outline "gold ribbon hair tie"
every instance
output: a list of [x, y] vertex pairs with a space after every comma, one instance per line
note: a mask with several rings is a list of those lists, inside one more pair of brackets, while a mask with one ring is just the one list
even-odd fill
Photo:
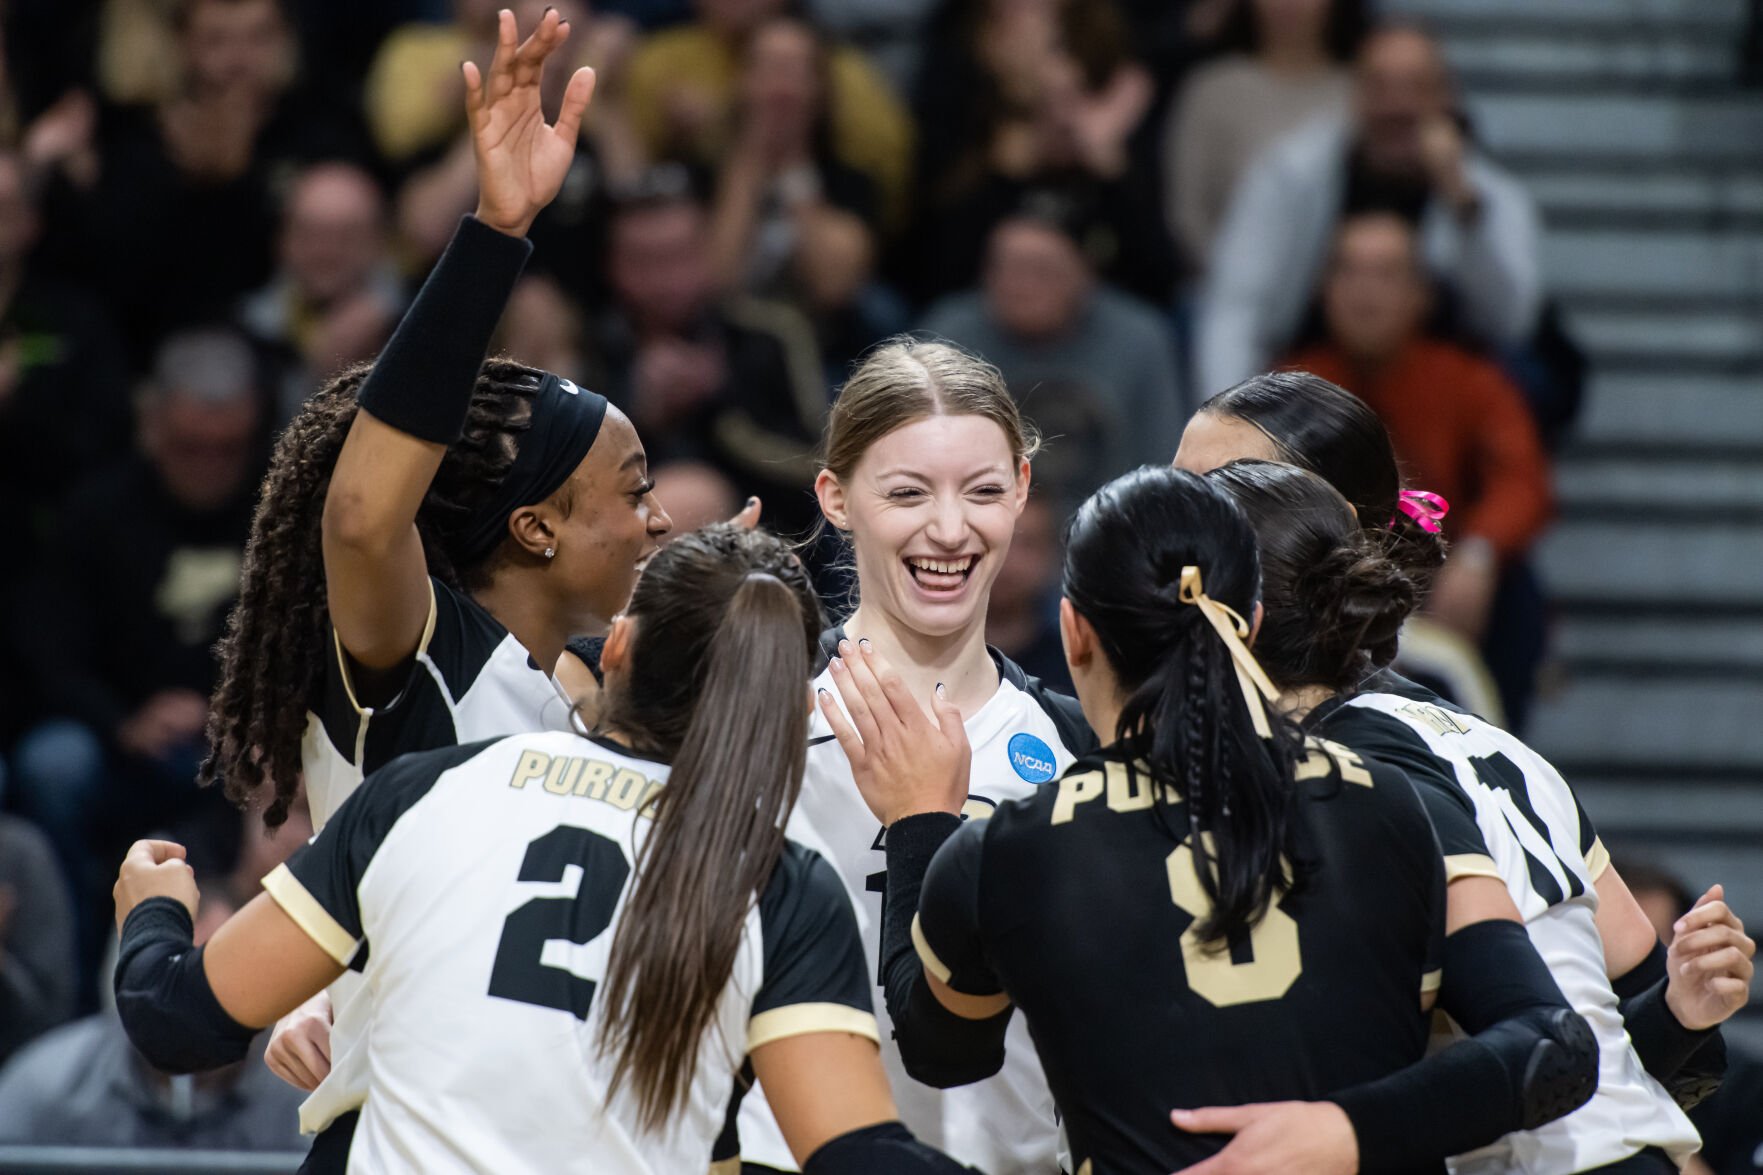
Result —
[[1206, 595], [1203, 589], [1200, 570], [1196, 565], [1183, 566], [1179, 583], [1179, 598], [1182, 603], [1196, 606], [1222, 639], [1230, 653], [1238, 682], [1258, 735], [1266, 740], [1273, 736], [1262, 699], [1277, 701], [1279, 694], [1244, 642], [1251, 632], [1250, 625], [1233, 609]]

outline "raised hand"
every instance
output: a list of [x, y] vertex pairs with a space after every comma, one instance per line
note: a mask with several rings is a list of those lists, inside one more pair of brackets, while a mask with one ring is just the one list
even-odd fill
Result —
[[972, 754], [959, 710], [939, 690], [932, 700], [934, 719], [911, 695], [899, 674], [864, 642], [843, 641], [830, 669], [845, 709], [824, 689], [818, 695], [819, 706], [849, 761], [857, 787], [873, 813], [886, 826], [908, 815], [940, 811], [959, 814], [967, 798]]
[[594, 90], [594, 70], [583, 66], [570, 78], [555, 125], [546, 125], [541, 102], [541, 79], [546, 59], [568, 39], [569, 24], [548, 8], [530, 37], [518, 44], [515, 16], [506, 8], [498, 14], [498, 43], [486, 78], [474, 62], [463, 63], [467, 107], [479, 182], [478, 219], [509, 235], [524, 236], [537, 214], [555, 197], [571, 165], [582, 119]]
[[1693, 909], [1676, 923], [1668, 955], [1667, 1004], [1676, 1018], [1688, 1029], [1701, 1030], [1722, 1023], [1747, 1003], [1754, 966], [1755, 943], [1744, 931], [1743, 923], [1725, 904], [1723, 887], [1715, 884], [1697, 902]]
[[116, 923], [120, 931], [130, 912], [143, 901], [156, 896], [172, 897], [186, 906], [193, 920], [196, 913], [199, 896], [191, 867], [185, 862], [185, 847], [174, 842], [155, 840], [138, 840], [129, 849], [121, 866], [113, 891], [116, 910]]

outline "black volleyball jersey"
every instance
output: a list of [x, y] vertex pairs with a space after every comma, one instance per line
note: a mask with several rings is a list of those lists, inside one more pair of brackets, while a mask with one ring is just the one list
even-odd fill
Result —
[[1226, 1138], [1185, 1134], [1170, 1126], [1169, 1109], [1321, 1097], [1421, 1060], [1429, 1037], [1422, 1001], [1441, 979], [1445, 881], [1436, 841], [1412, 787], [1400, 772], [1317, 739], [1299, 768], [1298, 852], [1313, 864], [1301, 891], [1277, 901], [1251, 933], [1218, 952], [1199, 942], [1196, 927], [1211, 910], [1195, 869], [1184, 804], [1154, 805], [1151, 780], [1105, 752], [1074, 765], [1056, 785], [1000, 805], [988, 821], [967, 821], [938, 854], [925, 880], [914, 938], [927, 971], [962, 993], [1007, 993], [1025, 1018], [1065, 1122], [1077, 1175], [1175, 1171], [1221, 1150]]

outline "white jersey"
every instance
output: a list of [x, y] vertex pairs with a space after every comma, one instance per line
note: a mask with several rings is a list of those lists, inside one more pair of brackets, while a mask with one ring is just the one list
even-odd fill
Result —
[[853, 915], [833, 869], [799, 845], [790, 845], [747, 918], [732, 974], [699, 1052], [686, 1103], [660, 1130], [646, 1132], [625, 1093], [609, 1094], [612, 1063], [598, 1051], [605, 1002], [596, 998], [668, 767], [575, 734], [539, 733], [406, 756], [380, 771], [334, 814], [320, 835], [264, 880], [269, 894], [334, 960], [362, 971], [370, 1019], [367, 1095], [349, 1153], [348, 1170], [629, 1175], [700, 1173], [733, 1154], [717, 1154], [747, 1055], [762, 1044], [805, 1033], [844, 1032], [876, 1038], [865, 958]]
[[[938, 1091], [906, 1075], [883, 999], [876, 1000], [883, 1056], [902, 1121], [919, 1139], [990, 1175], [1047, 1175], [1058, 1170], [1059, 1133], [1053, 1099], [1022, 1015], [1013, 1017], [1007, 1033], [1005, 1065], [999, 1074], [972, 1085]], [[994, 650], [1001, 680], [994, 696], [964, 723], [974, 756], [965, 819], [984, 819], [1003, 801], [1029, 796], [1042, 784], [1055, 780], [1094, 742], [1074, 699], [1051, 693]], [[872, 983], [879, 983], [881, 918], [886, 869], [883, 830], [857, 791], [848, 762], [819, 711], [814, 714], [804, 784], [788, 825], [789, 836], [819, 851], [839, 872], [857, 914]], [[738, 1122], [742, 1159], [786, 1171], [797, 1170], [760, 1090], [744, 1101]], [[843, 633], [836, 629], [822, 637], [823, 650], [830, 655]], [[838, 697], [828, 670], [813, 682]]]
[[[536, 730], [569, 730], [571, 706], [548, 669], [537, 666], [526, 649], [477, 602], [432, 578], [430, 612], [408, 679], [394, 700], [379, 708], [361, 705], [354, 689], [350, 666], [333, 629], [326, 677], [302, 743], [302, 766], [314, 827], [320, 830], [363, 779], [399, 755]], [[365, 1094], [365, 1009], [358, 1008], [359, 980], [347, 974], [332, 987], [331, 1071], [301, 1106], [301, 1130], [311, 1134], [325, 1129], [340, 1115], [358, 1108]]]
[[1426, 804], [1445, 855], [1448, 878], [1479, 874], [1502, 879], [1524, 919], [1529, 936], [1568, 1001], [1592, 1028], [1600, 1047], [1599, 1084], [1593, 1099], [1576, 1111], [1539, 1129], [1511, 1134], [1491, 1146], [1450, 1161], [1454, 1175], [1565, 1175], [1611, 1164], [1651, 1146], [1665, 1150], [1679, 1164], [1701, 1144], [1696, 1130], [1660, 1083], [1647, 1074], [1626, 1033], [1596, 925], [1597, 882], [1610, 858], [1567, 783], [1551, 765], [1513, 735], [1391, 674], [1373, 680], [1380, 692], [1361, 693], [1320, 719], [1318, 731], [1354, 749], [1406, 768]]

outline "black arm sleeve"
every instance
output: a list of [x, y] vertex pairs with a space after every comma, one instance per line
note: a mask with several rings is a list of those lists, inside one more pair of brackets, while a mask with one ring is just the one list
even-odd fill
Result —
[[1345, 1110], [1358, 1138], [1362, 1172], [1399, 1170], [1476, 1149], [1512, 1132], [1535, 1128], [1577, 1109], [1596, 1091], [1599, 1047], [1588, 1025], [1568, 1004], [1519, 922], [1495, 919], [1473, 924], [1447, 938], [1440, 1004], [1472, 1037], [1386, 1077], [1347, 1090], [1329, 1098]]
[[217, 1068], [243, 1060], [257, 1031], [234, 1020], [217, 1001], [205, 976], [201, 949], [192, 946], [193, 924], [189, 911], [173, 898], [155, 897], [142, 902], [129, 914], [122, 931], [115, 980], [116, 1006], [130, 1040], [154, 1068], [172, 1074]]
[[[886, 831], [887, 887], [884, 899], [881, 956], [885, 997], [906, 1072], [914, 1079], [940, 1089], [971, 1083], [998, 1073], [1004, 1061], [1004, 1036], [1013, 1008], [983, 1020], [967, 1019], [946, 1009], [931, 990], [924, 971], [931, 964], [922, 958], [913, 938], [913, 927], [933, 857], [944, 871], [945, 885], [937, 889], [954, 909], [938, 910], [969, 933], [975, 930], [977, 869], [962, 868], [978, 850], [979, 825], [963, 831], [960, 817], [941, 813], [913, 816], [896, 822]], [[952, 974], [939, 977], [961, 991], [960, 981]], [[938, 852], [959, 834], [960, 843], [949, 844], [954, 853]], [[995, 993], [996, 985], [982, 984]]]
[[1717, 1091], [1725, 1074], [1727, 1062], [1725, 1043], [1718, 1026], [1701, 1031], [1686, 1029], [1672, 1013], [1665, 998], [1668, 983], [1666, 947], [1656, 943], [1652, 952], [1637, 966], [1612, 982], [1629, 1037], [1647, 1072], [1662, 1083], [1680, 1107], [1689, 1110]]
[[379, 357], [357, 396], [361, 406], [385, 423], [422, 440], [450, 446], [461, 435], [476, 376], [505, 305], [532, 249], [529, 241], [508, 236], [467, 215]]
[[841, 1135], [824, 1144], [811, 1155], [803, 1167], [803, 1175], [980, 1175], [975, 1169], [965, 1166], [919, 1141], [898, 1120], [870, 1126]]

